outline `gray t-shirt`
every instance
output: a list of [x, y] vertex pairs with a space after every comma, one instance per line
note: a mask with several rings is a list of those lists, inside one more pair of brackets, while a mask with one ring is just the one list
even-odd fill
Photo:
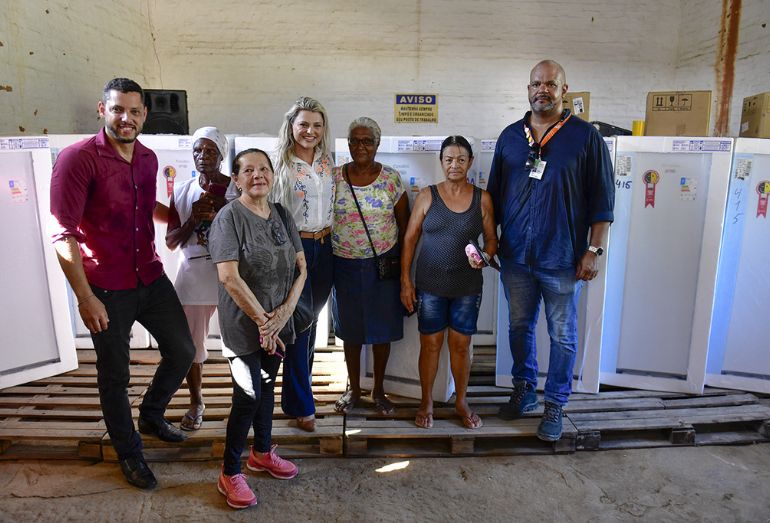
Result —
[[[287, 213], [287, 228], [283, 223], [280, 215], [274, 204], [270, 204], [271, 213], [268, 219], [263, 219], [244, 206], [240, 201], [234, 200], [218, 212], [211, 226], [209, 237], [209, 249], [213, 262], [238, 261], [239, 274], [264, 309], [269, 312], [285, 301], [295, 277], [296, 253], [303, 251], [300, 237], [291, 215]], [[230, 351], [237, 356], [242, 356], [260, 349], [258, 325], [240, 309], [220, 282], [218, 288], [218, 316], [224, 346], [223, 355], [227, 356]], [[291, 318], [279, 335], [283, 343], [293, 343], [295, 335]]]

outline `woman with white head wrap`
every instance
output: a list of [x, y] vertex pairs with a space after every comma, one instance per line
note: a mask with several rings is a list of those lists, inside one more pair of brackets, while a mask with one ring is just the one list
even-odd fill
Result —
[[226, 203], [224, 195], [231, 178], [221, 172], [220, 166], [228, 151], [227, 139], [216, 127], [203, 127], [195, 131], [192, 138], [192, 152], [198, 176], [175, 186], [170, 203], [168, 227], [165, 240], [169, 250], [180, 247], [182, 255], [176, 280], [174, 285], [185, 312], [196, 349], [196, 355], [186, 379], [190, 393], [190, 407], [180, 425], [183, 430], [197, 430], [201, 426], [205, 407], [202, 396], [202, 366], [208, 355], [204, 344], [208, 334], [209, 321], [215, 310], [218, 301], [217, 272], [208, 251], [208, 232], [212, 221], [218, 212]]

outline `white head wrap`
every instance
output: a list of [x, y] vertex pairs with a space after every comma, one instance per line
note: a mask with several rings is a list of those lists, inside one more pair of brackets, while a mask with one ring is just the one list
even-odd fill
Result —
[[192, 137], [192, 145], [194, 146], [198, 139], [203, 138], [211, 140], [216, 146], [223, 160], [226, 158], [228, 150], [228, 145], [226, 137], [216, 127], [210, 126], [202, 127], [196, 130]]

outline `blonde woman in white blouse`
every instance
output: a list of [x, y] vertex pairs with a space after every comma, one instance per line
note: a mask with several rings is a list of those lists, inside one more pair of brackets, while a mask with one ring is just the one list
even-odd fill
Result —
[[[332, 248], [330, 238], [334, 197], [334, 184], [332, 172], [334, 165], [330, 150], [329, 125], [326, 110], [318, 101], [308, 97], [300, 97], [286, 114], [279, 133], [279, 142], [275, 166], [275, 180], [270, 200], [280, 203], [290, 211], [299, 231], [307, 261], [308, 274], [301, 300], [312, 304], [316, 320], [327, 301], [332, 287]], [[283, 369], [282, 408], [287, 415], [297, 418], [297, 427], [310, 432], [315, 431], [315, 408], [312, 395], [311, 378], [316, 328], [315, 320], [310, 328], [298, 334], [294, 344], [287, 346]]]

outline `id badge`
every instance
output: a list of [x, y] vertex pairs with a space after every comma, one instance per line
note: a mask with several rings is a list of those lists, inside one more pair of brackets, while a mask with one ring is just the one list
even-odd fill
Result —
[[542, 179], [547, 162], [538, 158], [534, 163], [533, 167], [530, 172], [529, 177], [539, 180]]

